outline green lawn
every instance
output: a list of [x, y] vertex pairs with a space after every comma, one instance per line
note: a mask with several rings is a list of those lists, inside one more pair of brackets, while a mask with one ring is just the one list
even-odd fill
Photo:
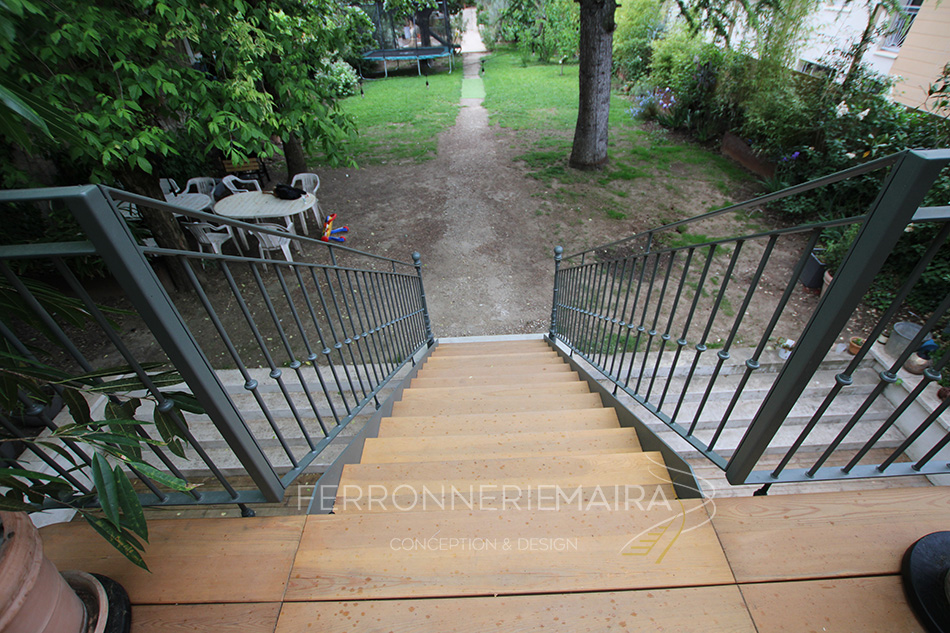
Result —
[[461, 68], [450, 74], [445, 69], [426, 76], [391, 76], [387, 79], [364, 81], [364, 96], [357, 95], [341, 101], [343, 110], [354, 118], [358, 132], [348, 143], [349, 151], [359, 165], [409, 161], [420, 162], [435, 158], [437, 149], [437, 137], [440, 132], [454, 124], [458, 112], [462, 78]]
[[[577, 115], [578, 65], [567, 65], [562, 69], [556, 64], [529, 63], [525, 68], [516, 52], [501, 51], [486, 59], [483, 78], [487, 95], [484, 103], [493, 124], [519, 132], [515, 140], [516, 158], [527, 165], [530, 176], [552, 186], [546, 197], [551, 202], [596, 209], [614, 221], [627, 219], [630, 201], [644, 188], [661, 189], [670, 201], [688, 203], [690, 196], [682, 191], [687, 183], [702, 180], [713, 190], [729, 196], [750, 177], [739, 167], [717, 153], [693, 143], [680, 141], [663, 129], [642, 124], [627, 112], [631, 104], [623, 97], [614, 93], [611, 100], [609, 162], [601, 171], [583, 172], [569, 168], [568, 162]], [[706, 212], [708, 208], [690, 208], [688, 204], [675, 204], [669, 219]]]

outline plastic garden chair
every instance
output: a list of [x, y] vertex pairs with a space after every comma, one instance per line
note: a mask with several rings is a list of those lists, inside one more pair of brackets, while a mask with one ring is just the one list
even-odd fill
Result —
[[222, 247], [224, 243], [233, 238], [233, 233], [229, 225], [216, 226], [209, 223], [194, 222], [185, 224], [195, 237], [199, 245], [199, 250], [204, 253], [204, 245], [210, 246], [213, 253], [218, 254], [222, 254]]
[[[321, 213], [319, 207], [319, 202], [316, 198], [316, 193], [320, 185], [320, 180], [318, 175], [313, 173], [301, 173], [294, 176], [290, 185], [315, 195], [315, 200], [314, 204], [310, 209], [313, 213], [317, 226], [322, 226], [322, 222]], [[302, 213], [300, 217], [305, 234], [309, 234], [306, 219]]]
[[[266, 252], [281, 250], [288, 262], [293, 262], [290, 244], [292, 238], [249, 230], [248, 232], [254, 234], [257, 238], [261, 256], [263, 258], [267, 258]], [[263, 228], [287, 233], [287, 228], [279, 224], [261, 223], [256, 226]]]

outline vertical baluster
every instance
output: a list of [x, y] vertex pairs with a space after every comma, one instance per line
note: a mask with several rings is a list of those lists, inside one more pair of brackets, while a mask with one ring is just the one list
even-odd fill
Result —
[[[351, 411], [342, 382], [332, 357], [332, 350], [328, 344], [304, 277], [300, 272], [299, 267], [294, 267], [294, 272], [312, 323], [317, 335], [317, 341], [321, 348], [320, 352], [325, 360], [342, 403], [347, 414]], [[322, 371], [319, 364], [319, 355], [312, 349], [308, 347], [308, 358], [322, 388], [336, 424], [340, 424], [341, 418]], [[311, 273], [310, 277], [319, 295], [318, 281], [312, 267], [308, 267]]]
[[[690, 247], [686, 250], [687, 254], [681, 271], [676, 293], [668, 317], [664, 333], [660, 337], [661, 341], [649, 387], [644, 399], [649, 402], [656, 379], [660, 372], [660, 367], [666, 345], [672, 338], [671, 332], [675, 317], [695, 251], [695, 247]], [[673, 378], [673, 369], [671, 365], [665, 384], [664, 392]], [[675, 250], [670, 252], [672, 262], [679, 251]]]
[[[640, 372], [635, 390], [636, 393], [640, 393], [641, 382], [643, 377], [646, 373], [646, 366], [649, 355], [652, 348], [653, 340], [658, 333], [657, 328], [661, 311], [663, 307], [676, 252], [669, 252], [666, 272], [663, 279], [663, 283], [656, 304], [656, 308], [653, 320], [649, 330], [646, 348], [641, 365]], [[656, 264], [660, 259], [660, 254], [656, 253]], [[662, 351], [657, 355], [657, 364], [661, 357]], [[655, 376], [655, 372], [650, 381], [651, 386]], [[656, 266], [654, 270], [654, 276], [656, 273]]]
[[423, 311], [423, 319], [424, 323], [427, 343], [430, 348], [434, 343], [434, 338], [432, 334], [431, 325], [423, 283], [421, 267], [421, 255], [417, 252], [413, 252], [412, 255], [413, 262], [417, 272], [419, 291], [418, 297]]
[[[382, 368], [379, 364], [379, 358], [378, 353], [374, 358], [374, 352], [378, 352], [375, 345], [375, 341], [369, 326], [369, 318], [365, 303], [365, 298], [363, 292], [359, 287], [358, 278], [354, 288], [353, 278], [357, 272], [348, 270], [344, 272], [347, 279], [347, 283], [355, 305], [359, 329], [361, 330], [361, 337], [367, 350], [367, 354], [370, 360], [374, 382], [374, 388], [383, 381], [379, 374]], [[362, 310], [359, 308], [362, 303]]]
[[[359, 402], [359, 397], [350, 372], [349, 367], [343, 354], [343, 343], [340, 341], [333, 323], [329, 307], [314, 268], [310, 268], [310, 270], [326, 321], [333, 343], [333, 348], [336, 352], [351, 392], [354, 402]], [[348, 415], [353, 411], [346, 400], [343, 389], [341, 386], [341, 394]], [[329, 277], [325, 268], [323, 268], [324, 276], [329, 282]]]
[[[674, 376], [677, 364], [683, 349], [688, 343], [687, 336], [701, 296], [703, 287], [717, 248], [717, 245], [710, 245], [706, 257], [705, 263], [699, 279], [697, 287], [693, 295], [693, 300], [683, 328], [681, 338], [676, 341], [677, 346], [671, 366], [670, 371], [670, 377], [665, 386], [657, 410], [662, 410], [666, 398], [668, 394], [668, 390]], [[688, 380], [683, 387], [684, 394], [688, 385]], [[675, 422], [676, 417], [675, 413], [670, 419]]]
[[[739, 310], [728, 338], [723, 348], [718, 355], [717, 367], [707, 386], [701, 406], [708, 400], [724, 361], [730, 359], [730, 350], [740, 326], [747, 311], [778, 238], [778, 235], [772, 235], [769, 240], [762, 255], [758, 266], [751, 280], [743, 302]], [[708, 450], [713, 450], [728, 420], [734, 405], [730, 405], [722, 417], [712, 438], [708, 445]], [[733, 402], [737, 402], [743, 391], [749, 374], [745, 373], [734, 393]]]
[[[616, 332], [612, 329], [612, 335], [616, 336], [617, 344], [607, 372], [608, 377], [615, 380], [614, 391], [615, 396], [618, 388], [614, 372], [617, 362], [618, 357], [622, 358], [624, 350], [621, 344], [621, 340], [625, 332], [627, 323], [625, 319], [632, 284], [633, 274], [627, 274], [628, 266], [632, 263], [629, 257], [623, 259], [623, 266], [620, 277], [620, 292], [623, 296], [623, 302], [621, 307], [619, 295], [617, 303], [619, 310], [616, 320], [617, 324]], [[622, 290], [623, 286], [623, 280], [629, 278], [625, 292]]]
[[[280, 372], [277, 368], [243, 296], [226, 262], [221, 261], [221, 267], [230, 288], [259, 348], [271, 370], [271, 377], [280, 380]], [[297, 467], [297, 460], [273, 416], [260, 394], [258, 388], [258, 382], [248, 374], [242, 372], [245, 376], [245, 389], [251, 391], [282, 448], [294, 467]], [[240, 356], [234, 355], [241, 368]], [[220, 331], [224, 332], [222, 324]], [[213, 311], [208, 314], [214, 315]]]
[[394, 347], [397, 351], [396, 361], [398, 366], [409, 355], [410, 351], [406, 345], [402, 332], [401, 323], [399, 318], [396, 298], [393, 286], [393, 280], [389, 275], [379, 277], [379, 283], [383, 290], [384, 307], [386, 307], [388, 318], [388, 328], [391, 332], [390, 337], [392, 338]]
[[[307, 400], [325, 437], [329, 432], [313, 396], [309, 385], [304, 375], [303, 364], [295, 355], [287, 339], [283, 334], [283, 329], [278, 318], [276, 322], [290, 359], [289, 367], [294, 370], [297, 375]], [[310, 345], [309, 338], [304, 328], [290, 290], [286, 282], [280, 265], [274, 265], [274, 270], [285, 297], [294, 322], [309, 358], [317, 358]], [[297, 265], [292, 265], [291, 269], [296, 273]]]
[[[106, 336], [143, 384], [156, 400], [156, 407], [174, 421], [181, 434], [218, 481], [233, 498], [237, 497], [236, 491], [193, 435], [184, 420], [181, 411], [173, 410], [173, 404], [165, 397], [118, 335], [89, 294], [72, 272], [61, 259], [57, 258], [53, 260], [57, 270], [84, 305]], [[186, 479], [170, 459], [163, 455], [158, 455], [172, 474], [181, 479]], [[151, 439], [143, 427], [132, 427], [136, 434], [143, 438]], [[195, 498], [200, 499], [201, 495], [196, 493]]]
[[[300, 370], [301, 364], [296, 358], [294, 352], [271, 300], [269, 293], [264, 283], [257, 265], [253, 262], [248, 262], [249, 266], [267, 310], [277, 331], [280, 340], [288, 356], [291, 367], [295, 370], [302, 385], [306, 391], [306, 383]], [[297, 408], [296, 403], [283, 378], [283, 371], [276, 366], [274, 361], [270, 359], [269, 364], [271, 368], [270, 377], [275, 380], [290, 410], [292, 415], [311, 450], [316, 447]], [[310, 403], [315, 409], [315, 405], [310, 398]], [[307, 393], [309, 399], [309, 391]]]
[[[624, 344], [622, 348], [625, 352], [628, 348], [629, 342], [632, 331], [637, 327], [634, 324], [636, 317], [639, 313], [638, 308], [642, 290], [643, 281], [647, 265], [647, 261], [645, 256], [638, 256], [636, 260], [640, 267], [637, 283], [637, 289], [634, 295], [634, 300], [630, 315], [627, 319], [627, 330]], [[635, 344], [633, 350], [630, 354], [629, 362], [624, 383], [624, 389], [628, 389], [633, 367], [635, 362], [637, 350], [637, 346]], [[622, 373], [623, 368], [621, 363], [620, 373]]]
[[[637, 327], [637, 334], [634, 349], [634, 356], [631, 360], [630, 366], [628, 370], [627, 382], [629, 385], [630, 373], [634, 364], [636, 354], [639, 353], [642, 336], [646, 331], [645, 323], [653, 293], [653, 289], [659, 264], [659, 255], [653, 254], [653, 269], [649, 281], [645, 300], [640, 311], [640, 321]], [[646, 351], [642, 354], [641, 368], [640, 373], [637, 379], [637, 387], [634, 391], [638, 392], [640, 383], [642, 380], [643, 372], [649, 353], [649, 346]], [[645, 269], [649, 260], [649, 255], [644, 257], [643, 268]]]
[[887, 371], [880, 372], [880, 380], [844, 426], [811, 468], [807, 471], [806, 475], [812, 478], [817, 471], [831, 456], [840, 444], [850, 432], [888, 385], [896, 383], [897, 379], [897, 372], [907, 360], [920, 346], [925, 338], [943, 316], [950, 308], [950, 294], [948, 294], [910, 343]]
[[[358, 376], [361, 376], [359, 369], [361, 366], [366, 376], [366, 382], [369, 383], [369, 392], [373, 390], [372, 382], [365, 359], [363, 347], [360, 342], [361, 338], [359, 335], [358, 327], [354, 322], [348, 299], [346, 290], [343, 285], [341, 274], [339, 267], [334, 266], [334, 272], [340, 292], [340, 300], [342, 301], [346, 317], [346, 322], [350, 323], [349, 330], [356, 335], [347, 337], [352, 341], [351, 345], [355, 347], [360, 360], [358, 365], [354, 357], [355, 370]], [[343, 323], [343, 319], [341, 317], [341, 326], [344, 336], [347, 336]], [[364, 398], [367, 394], [367, 389], [364, 388]], [[362, 377], [360, 377], [361, 388], [363, 386]], [[353, 357], [352, 347], [349, 354]]]
[[[738, 240], [736, 244], [719, 288], [716, 298], [700, 340], [695, 349], [694, 358], [676, 408], [672, 417], [676, 418], [684, 400], [686, 393], [693, 378], [701, 356], [707, 349], [706, 343], [729, 285], [732, 274], [744, 244], [744, 240]], [[687, 435], [692, 435], [697, 425], [710, 390], [707, 389], [690, 425]], [[726, 357], [720, 355], [714, 373], [710, 378], [710, 386], [717, 376]]]
[[385, 315], [383, 311], [382, 306], [379, 287], [374, 274], [369, 275], [369, 282], [373, 290], [370, 300], [370, 308], [377, 322], [376, 330], [381, 340], [381, 345], [384, 351], [387, 370], [390, 374], [395, 369], [396, 365], [395, 361], [396, 353], [385, 326]]
[[609, 342], [607, 335], [610, 323], [610, 307], [616, 276], [616, 268], [618, 261], [602, 262], [602, 270], [603, 292], [596, 313], [597, 318], [593, 358], [596, 366], [601, 368], [605, 364], [604, 360], [607, 356], [607, 349]]

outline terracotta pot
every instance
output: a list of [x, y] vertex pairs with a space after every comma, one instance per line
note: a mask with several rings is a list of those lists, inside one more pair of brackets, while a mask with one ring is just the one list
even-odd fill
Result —
[[850, 354], [855, 355], [858, 353], [863, 346], [864, 342], [862, 338], [856, 337], [852, 337], [849, 341], [849, 346], [848, 350]]
[[26, 513], [0, 512], [0, 520], [3, 524], [4, 541], [0, 548], [0, 630], [4, 633], [78, 633], [84, 629], [86, 616], [83, 604], [54, 566], [43, 554], [39, 534]]

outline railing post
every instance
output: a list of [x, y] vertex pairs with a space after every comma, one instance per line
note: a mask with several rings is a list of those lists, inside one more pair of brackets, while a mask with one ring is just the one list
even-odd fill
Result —
[[555, 269], [554, 273], [553, 298], [549, 332], [549, 338], [554, 342], [557, 330], [557, 312], [559, 289], [559, 270], [562, 258], [563, 248], [559, 245], [554, 248]]
[[834, 277], [826, 295], [819, 302], [792, 353], [786, 362], [727, 466], [726, 473], [728, 481], [734, 485], [744, 483], [797, 401], [895, 246], [940, 172], [950, 161], [950, 150], [912, 151], [907, 152], [893, 167], [866, 218], [864, 224]]
[[422, 307], [427, 346], [430, 347], [434, 344], [434, 339], [431, 328], [431, 322], [427, 305], [422, 276], [421, 255], [417, 252], [413, 252], [411, 256], [417, 272], [419, 286], [419, 290]]
[[276, 502], [283, 498], [284, 488], [270, 463], [244, 423], [240, 413], [232, 402], [207, 358], [192, 335], [149, 263], [136, 245], [134, 238], [117, 210], [97, 186], [77, 187], [77, 194], [66, 199], [71, 211], [105, 263], [168, 357], [190, 388], [229, 446], [268, 501]]

